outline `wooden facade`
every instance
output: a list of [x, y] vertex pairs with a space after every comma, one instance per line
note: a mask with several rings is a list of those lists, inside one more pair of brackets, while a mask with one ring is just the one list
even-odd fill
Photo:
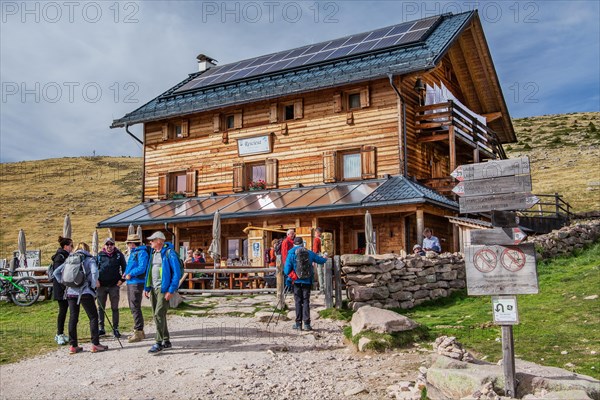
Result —
[[[478, 18], [473, 18], [434, 68], [390, 77], [379, 77], [332, 87], [150, 121], [144, 123], [144, 168], [143, 201], [155, 201], [178, 197], [197, 197], [245, 192], [254, 188], [269, 190], [374, 179], [392, 175], [403, 175], [447, 195], [451, 189], [450, 173], [457, 165], [502, 156], [501, 143], [514, 140], [514, 134]], [[242, 251], [256, 265], [262, 265], [262, 252], [271, 239], [279, 235], [273, 231], [293, 228], [310, 243], [314, 229], [319, 225], [332, 235], [336, 254], [352, 253], [359, 248], [364, 237], [364, 207], [350, 210], [308, 211], [276, 216], [267, 214], [250, 218], [230, 218], [223, 221], [223, 248], [227, 250], [228, 240], [239, 239], [243, 246], [260, 238], [262, 242], [260, 257], [253, 256], [248, 248]], [[413, 244], [421, 241], [422, 230], [427, 226], [440, 238], [444, 250], [457, 251], [454, 229], [445, 217], [458, 214], [455, 209], [433, 204], [408, 203], [368, 208], [373, 218], [378, 253], [409, 251]], [[489, 125], [497, 129], [478, 127], [476, 122], [461, 117], [451, 103], [437, 106], [439, 113], [427, 114], [437, 107], [424, 107], [424, 93], [415, 89], [419, 81], [429, 85], [444, 85], [465, 105], [476, 113], [486, 116]], [[177, 243], [207, 249], [211, 239], [211, 221], [188, 221], [170, 226], [177, 234]], [[240, 153], [239, 140], [265, 141], [267, 150], [245, 155]], [[144, 226], [145, 233], [164, 226], [158, 223]], [[248, 225], [272, 230], [243, 232]], [[344, 165], [355, 165], [352, 174], [344, 170]], [[124, 228], [114, 227], [115, 234], [119, 236]]]

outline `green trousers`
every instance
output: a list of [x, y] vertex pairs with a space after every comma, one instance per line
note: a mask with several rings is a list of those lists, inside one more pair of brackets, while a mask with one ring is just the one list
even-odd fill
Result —
[[151, 303], [153, 314], [153, 318], [155, 323], [156, 329], [156, 334], [155, 338], [157, 343], [161, 343], [170, 339], [167, 324], [167, 312], [169, 308], [169, 301], [165, 300], [165, 294], [160, 292], [160, 288], [153, 288], [151, 292]]

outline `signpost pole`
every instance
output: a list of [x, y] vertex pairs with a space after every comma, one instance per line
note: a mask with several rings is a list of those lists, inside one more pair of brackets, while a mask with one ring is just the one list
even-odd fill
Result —
[[515, 375], [514, 346], [512, 325], [502, 325], [502, 339], [503, 361], [503, 367], [505, 382], [505, 393], [507, 397], [513, 398], [516, 396], [515, 387], [516, 380]]

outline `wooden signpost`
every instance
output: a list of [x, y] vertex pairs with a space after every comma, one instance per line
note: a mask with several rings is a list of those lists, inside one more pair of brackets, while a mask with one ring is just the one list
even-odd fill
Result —
[[510, 397], [515, 397], [516, 391], [513, 332], [512, 325], [519, 323], [516, 301], [516, 294], [535, 294], [539, 291], [537, 278], [535, 249], [533, 244], [520, 244], [527, 236], [518, 226], [518, 219], [514, 213], [502, 210], [513, 210], [528, 209], [540, 200], [532, 193], [529, 158], [525, 157], [516, 159], [502, 160], [458, 166], [451, 175], [460, 182], [453, 190], [459, 197], [460, 213], [492, 212], [492, 229], [472, 230], [471, 235], [471, 245], [465, 246], [465, 260], [467, 291], [469, 295], [492, 295], [494, 322], [502, 326], [503, 365], [505, 380], [505, 394]]

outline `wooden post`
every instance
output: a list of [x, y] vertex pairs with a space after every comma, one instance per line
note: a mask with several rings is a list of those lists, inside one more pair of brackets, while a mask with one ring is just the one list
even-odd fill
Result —
[[324, 266], [325, 270], [325, 283], [324, 287], [325, 297], [325, 308], [332, 308], [333, 306], [332, 280], [332, 262], [331, 258], [328, 258]]
[[173, 243], [174, 249], [179, 256], [180, 250], [180, 246], [179, 241], [180, 243], [179, 229], [177, 226], [173, 226], [174, 239]]
[[473, 151], [473, 161], [474, 163], [478, 163], [480, 162], [480, 158], [479, 145], [480, 144], [476, 143], [476, 147]]
[[456, 144], [454, 126], [450, 124], [449, 129], [449, 163], [450, 161], [449, 169], [450, 171], [454, 171], [457, 167], [456, 162]]
[[278, 305], [284, 310], [285, 306], [284, 289], [285, 285], [281, 255], [276, 255], [276, 266], [277, 270], [276, 275], [276, 282], [277, 294], [276, 300]]
[[[419, 243], [422, 241], [424, 228], [425, 228], [424, 218], [424, 214], [423, 210], [419, 209], [417, 210], [416, 211], [416, 221], [417, 227], [416, 225], [417, 230], [416, 235], [417, 233], [417, 242]], [[410, 244], [408, 248], [407, 247], [407, 252], [410, 252], [411, 249]]]
[[342, 299], [341, 276], [341, 260], [339, 255], [335, 255], [333, 259], [334, 268], [335, 290], [335, 307], [341, 310], [342, 306]]
[[561, 217], [560, 216], [559, 209], [560, 211], [559, 204], [559, 194], [555, 192], [555, 213], [557, 217]]
[[515, 376], [514, 346], [512, 325], [502, 325], [502, 339], [503, 361], [503, 367], [505, 382], [505, 393], [507, 397], [513, 398], [516, 396], [515, 385], [516, 381]]

